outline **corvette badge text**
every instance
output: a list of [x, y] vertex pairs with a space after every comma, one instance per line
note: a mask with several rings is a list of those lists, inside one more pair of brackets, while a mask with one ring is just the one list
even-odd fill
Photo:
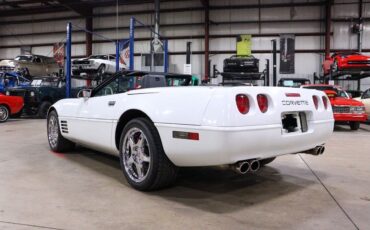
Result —
[[300, 105], [309, 105], [309, 102], [305, 100], [301, 100], [297, 101], [293, 100], [282, 100], [282, 105], [290, 106], [291, 105], [299, 106]]

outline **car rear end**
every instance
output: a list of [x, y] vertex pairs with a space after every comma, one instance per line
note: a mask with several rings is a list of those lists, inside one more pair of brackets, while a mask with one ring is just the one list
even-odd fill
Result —
[[245, 73], [252, 72], [254, 73], [259, 71], [259, 60], [255, 58], [252, 56], [233, 56], [233, 57], [225, 59], [224, 62], [224, 72], [241, 72]]
[[177, 166], [203, 166], [231, 164], [252, 159], [264, 159], [281, 155], [297, 153], [307, 151], [323, 145], [332, 133], [334, 124], [332, 109], [327, 96], [322, 92], [314, 90], [268, 87], [231, 87], [227, 88], [219, 87], [213, 94], [204, 113], [201, 125], [197, 126], [168, 126], [169, 130], [177, 130], [179, 138], [175, 138], [175, 132], [172, 137], [168, 136], [171, 141], [165, 141], [164, 148], [168, 156]]

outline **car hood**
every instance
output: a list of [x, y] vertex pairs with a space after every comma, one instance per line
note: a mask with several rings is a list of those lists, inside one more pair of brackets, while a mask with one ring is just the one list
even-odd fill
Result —
[[349, 55], [345, 57], [341, 57], [341, 59], [352, 60], [370, 60], [370, 56], [360, 55]]
[[13, 60], [3, 60], [1, 61], [0, 62], [0, 66], [6, 66], [15, 67], [15, 61]]
[[364, 106], [364, 104], [362, 102], [352, 99], [340, 97], [336, 97], [334, 98], [330, 98], [330, 103], [331, 101], [332, 106]]

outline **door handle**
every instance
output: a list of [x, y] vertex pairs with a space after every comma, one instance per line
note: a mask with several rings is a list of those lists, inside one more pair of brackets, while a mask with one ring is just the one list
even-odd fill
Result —
[[116, 102], [114, 101], [109, 101], [108, 104], [108, 106], [114, 106]]

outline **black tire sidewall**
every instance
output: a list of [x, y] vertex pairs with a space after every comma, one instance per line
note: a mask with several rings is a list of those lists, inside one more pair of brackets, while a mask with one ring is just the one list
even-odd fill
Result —
[[[159, 162], [158, 155], [161, 154], [160, 150], [163, 146], [156, 146], [156, 141], [154, 140], [155, 136], [149, 128], [147, 127], [149, 122], [145, 122], [143, 117], [140, 119], [134, 119], [129, 122], [128, 123], [123, 130], [121, 135], [120, 142], [119, 151], [121, 168], [129, 184], [135, 188], [141, 190], [145, 190], [149, 189], [155, 180], [158, 172], [158, 166]], [[147, 139], [149, 147], [150, 153], [150, 166], [148, 174], [146, 178], [141, 182], [136, 182], [131, 180], [125, 169], [123, 162], [123, 146], [124, 138], [127, 132], [134, 127], [136, 127], [142, 130]]]
[[355, 130], [355, 131], [359, 129], [360, 125], [360, 122], [351, 122], [350, 125], [351, 130]]
[[[48, 116], [47, 119], [47, 133], [48, 143], [50, 147], [53, 151], [58, 152], [59, 149], [58, 148], [60, 144], [60, 140], [61, 134], [59, 126], [59, 119], [57, 113], [55, 111], [51, 111]], [[56, 120], [58, 124], [58, 139], [57, 144], [54, 148], [50, 143], [49, 136], [49, 121], [52, 116], [55, 116]]]
[[0, 123], [4, 123], [5, 122], [9, 119], [10, 115], [10, 111], [9, 110], [6, 106], [2, 105], [0, 105], [1, 108], [2, 106], [3, 110], [4, 108], [7, 113], [7, 118], [6, 116], [5, 120], [0, 120]]
[[42, 102], [38, 110], [37, 114], [38, 118], [44, 119], [47, 118], [47, 112], [52, 105], [49, 101], [46, 101]]

